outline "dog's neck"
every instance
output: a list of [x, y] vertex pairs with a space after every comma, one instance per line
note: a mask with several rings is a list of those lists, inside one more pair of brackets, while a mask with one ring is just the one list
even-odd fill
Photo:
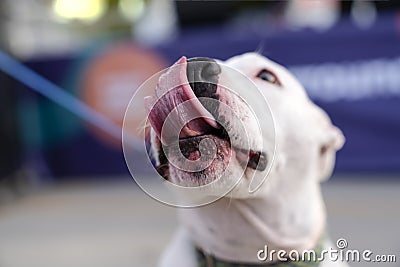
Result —
[[238, 199], [231, 199], [226, 197], [204, 207], [180, 210], [180, 219], [190, 234], [194, 244], [206, 252], [225, 260], [236, 261], [257, 262], [257, 252], [266, 245], [271, 249], [284, 249], [288, 251], [294, 249], [301, 251], [313, 247], [324, 230], [325, 222], [325, 209], [320, 190], [319, 183], [315, 182], [302, 187], [298, 192], [283, 191], [260, 198]]

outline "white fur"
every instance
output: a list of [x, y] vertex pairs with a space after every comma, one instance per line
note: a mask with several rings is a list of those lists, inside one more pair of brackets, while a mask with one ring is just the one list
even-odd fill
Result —
[[[325, 230], [325, 209], [319, 183], [330, 176], [334, 165], [335, 153], [344, 144], [344, 138], [340, 130], [333, 126], [327, 114], [311, 102], [307, 96], [304, 89], [294, 76], [283, 67], [257, 54], [249, 53], [229, 59], [225, 64], [241, 72], [253, 81], [268, 101], [274, 117], [276, 140], [276, 157], [267, 180], [255, 195], [248, 192], [249, 181], [244, 177], [229, 196], [204, 207], [179, 210], [180, 226], [173, 240], [164, 253], [160, 261], [160, 267], [197, 267], [193, 248], [194, 244], [223, 260], [259, 263], [255, 254], [266, 245], [271, 249], [299, 250], [312, 249]], [[282, 85], [271, 84], [256, 77], [261, 69], [267, 69], [275, 73]], [[319, 266], [348, 266], [340, 262], [324, 262]], [[255, 175], [265, 175], [264, 172], [255, 171]], [[268, 143], [268, 137], [263, 136], [264, 142]], [[157, 146], [156, 141], [153, 140], [153, 145]]]

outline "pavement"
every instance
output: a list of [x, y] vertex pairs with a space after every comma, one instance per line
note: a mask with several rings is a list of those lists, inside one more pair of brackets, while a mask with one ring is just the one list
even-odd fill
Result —
[[[116, 179], [111, 177], [101, 182], [83, 182], [49, 186], [34, 190], [21, 196], [5, 198], [0, 203], [0, 267], [87, 267], [91, 266], [100, 267], [116, 266], [120, 267], [155, 266], [159, 255], [170, 239], [176, 226], [175, 209], [158, 202], [148, 196], [136, 186], [130, 177]], [[361, 177], [347, 176], [335, 177], [322, 186], [328, 212], [329, 232], [334, 243], [338, 238], [345, 238], [348, 243], [348, 248], [361, 250], [368, 249], [377, 254], [394, 254], [397, 258], [397, 263], [351, 263], [350, 266], [384, 266], [389, 267], [400, 266], [400, 177], [386, 177], [378, 176], [366, 178]]]

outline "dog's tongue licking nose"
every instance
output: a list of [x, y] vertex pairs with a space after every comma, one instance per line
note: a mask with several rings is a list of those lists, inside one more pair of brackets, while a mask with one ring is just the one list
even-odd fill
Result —
[[[149, 115], [149, 120], [157, 135], [164, 144], [174, 141], [178, 135], [182, 138], [201, 135], [211, 132], [213, 129], [218, 128], [218, 125], [210, 113], [199, 101], [189, 84], [187, 76], [187, 61], [185, 57], [182, 57], [161, 76], [155, 90], [155, 96], [146, 97], [145, 100], [147, 109], [150, 110]], [[170, 117], [169, 122], [171, 124], [163, 129], [163, 125], [169, 114], [175, 109], [176, 116]], [[194, 117], [198, 118], [191, 120], [189, 119]], [[161, 133], [163, 131], [163, 138], [161, 138]], [[189, 100], [189, 102], [183, 103]]]

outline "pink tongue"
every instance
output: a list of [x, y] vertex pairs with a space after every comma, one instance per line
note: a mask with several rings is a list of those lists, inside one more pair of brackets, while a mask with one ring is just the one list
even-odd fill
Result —
[[[189, 85], [186, 74], [187, 61], [186, 57], [182, 57], [161, 76], [155, 90], [155, 96], [150, 96], [145, 98], [146, 109], [150, 110], [149, 115], [149, 120], [158, 137], [165, 143], [169, 142], [168, 137], [174, 138], [179, 135], [179, 138], [201, 135], [210, 132], [213, 128], [217, 128], [218, 126], [210, 113], [204, 107], [197, 98]], [[177, 116], [171, 117], [171, 126], [164, 129], [163, 136], [165, 138], [161, 138], [161, 133], [164, 122], [168, 115], [175, 109]], [[193, 117], [202, 117], [187, 122], [188, 116]], [[182, 105], [181, 104], [188, 100], [192, 100]], [[181, 132], [177, 133], [181, 127]], [[181, 105], [176, 109], [177, 105]]]

